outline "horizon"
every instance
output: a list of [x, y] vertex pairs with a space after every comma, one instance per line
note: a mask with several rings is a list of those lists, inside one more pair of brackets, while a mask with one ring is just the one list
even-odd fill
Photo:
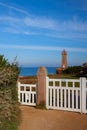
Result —
[[61, 67], [61, 52], [62, 52], [64, 48], [67, 52], [67, 60], [68, 66], [82, 66], [83, 63], [87, 62], [87, 1], [85, 0], [72, 0], [74, 1], [66, 0], [68, 1], [62, 0], [39, 0], [35, 1], [35, 0], [24, 2], [26, 1], [16, 0], [0, 0], [0, 13], [1, 11], [0, 18], [0, 54], [5, 56], [5, 57], [9, 62], [13, 62], [14, 59], [17, 55], [17, 60], [19, 64], [20, 67], [25, 67], [25, 66], [29, 67], [42, 66], [56, 67], [57, 66]]
[[[41, 67], [52, 68], [61, 68], [61, 66], [19, 66], [19, 68], [37, 68]], [[81, 66], [84, 64], [84, 63], [81, 65], [76, 65], [68, 66], [68, 67]]]

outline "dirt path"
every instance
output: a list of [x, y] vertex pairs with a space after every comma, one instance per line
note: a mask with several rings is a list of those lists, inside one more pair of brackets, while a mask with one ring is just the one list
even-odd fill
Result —
[[22, 121], [19, 127], [19, 130], [87, 130], [87, 114], [82, 114], [71, 112], [62, 111], [54, 110], [42, 110], [36, 109], [32, 107], [25, 106], [21, 106], [22, 114]]

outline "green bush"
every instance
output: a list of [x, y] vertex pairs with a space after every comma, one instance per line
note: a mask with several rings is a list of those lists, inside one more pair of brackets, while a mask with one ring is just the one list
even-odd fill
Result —
[[0, 55], [0, 130], [17, 130], [17, 128], [20, 118], [20, 112], [18, 100], [17, 89], [16, 85], [19, 72], [18, 66], [16, 61], [14, 61], [11, 65], [8, 61], [8, 60], [5, 59], [4, 56]]
[[71, 66], [69, 67], [63, 71], [63, 74], [72, 74], [76, 76], [77, 76], [77, 74], [81, 71], [82, 67], [83, 66]]

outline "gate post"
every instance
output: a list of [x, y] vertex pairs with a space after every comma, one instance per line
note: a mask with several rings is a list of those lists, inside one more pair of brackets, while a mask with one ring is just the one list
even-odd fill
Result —
[[82, 77], [81, 80], [81, 96], [82, 94], [81, 101], [81, 111], [82, 113], [86, 113], [86, 78]]
[[45, 67], [41, 67], [38, 69], [37, 76], [37, 81], [38, 79], [37, 88], [37, 97], [36, 101], [37, 107], [39, 105], [46, 106], [46, 81], [47, 71]]

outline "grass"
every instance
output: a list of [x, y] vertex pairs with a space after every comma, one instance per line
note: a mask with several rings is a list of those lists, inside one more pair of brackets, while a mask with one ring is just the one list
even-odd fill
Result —
[[39, 109], [46, 109], [46, 106], [44, 102], [39, 103], [41, 104], [36, 105], [36, 108]]
[[26, 76], [22, 77], [19, 77], [19, 81], [24, 84], [36, 84], [37, 82], [37, 77], [35, 76]]
[[70, 74], [49, 74], [49, 76], [48, 74], [49, 78], [53, 78], [58, 79], [56, 78], [61, 79], [62, 78], [63, 79], [67, 79], [65, 78], [70, 79], [78, 79], [79, 77], [74, 76], [76, 75]]
[[[54, 79], [52, 78], [59, 79], [79, 79], [79, 77], [74, 76], [76, 75], [66, 74], [49, 74], [48, 77]], [[32, 84], [36, 84], [37, 82], [37, 77], [35, 76], [27, 76], [23, 77], [19, 77], [19, 81], [22, 83], [24, 83], [27, 84], [25, 83]], [[64, 81], [61, 82], [62, 87], [66, 87], [66, 82]], [[60, 85], [59, 81], [55, 81], [55, 86], [60, 86]], [[74, 87], [73, 86], [72, 82], [68, 82], [68, 86], [70, 87]], [[80, 86], [78, 82], [76, 82], [75, 85], [75, 87], [79, 87]], [[50, 81], [49, 84], [49, 86], [53, 86], [53, 81]], [[23, 88], [22, 87], [22, 89], [23, 89]]]
[[21, 121], [21, 110], [17, 111], [20, 112], [16, 115], [14, 116], [16, 117], [13, 117], [9, 120], [8, 118], [3, 120], [3, 121], [0, 125], [0, 130], [18, 130], [18, 127]]
[[0, 130], [18, 130], [18, 126], [17, 128], [18, 125], [16, 121], [5, 121], [3, 124], [2, 128]]
[[[26, 76], [22, 77], [19, 77], [19, 81], [24, 84], [36, 84], [37, 82], [37, 77], [35, 76]], [[67, 78], [68, 79], [78, 79], [79, 77], [74, 76], [76, 75], [64, 74], [49, 74], [48, 76], [49, 78], [62, 79], [60, 78], [65, 79]]]

